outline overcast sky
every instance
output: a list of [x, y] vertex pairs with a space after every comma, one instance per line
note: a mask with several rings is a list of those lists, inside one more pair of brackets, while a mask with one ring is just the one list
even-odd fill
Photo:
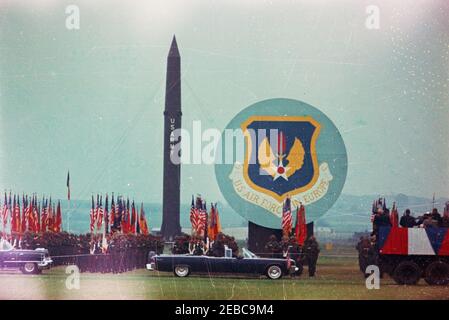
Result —
[[[439, 196], [449, 196], [449, 26], [447, 1], [332, 1], [332, 6], [322, 1], [165, 1], [121, 1], [1, 0], [0, 5], [0, 189], [51, 194], [55, 197], [65, 197], [66, 172], [70, 168], [73, 198], [87, 199], [92, 192], [120, 192], [144, 201], [160, 201], [162, 181], [162, 134], [166, 57], [172, 36], [176, 34], [182, 59], [182, 102], [184, 127], [190, 129], [193, 120], [201, 120], [204, 127], [223, 129], [236, 114], [247, 106], [263, 99], [278, 97], [298, 99], [317, 107], [331, 119], [340, 131], [347, 147], [349, 164], [347, 181], [343, 192], [351, 194], [387, 194], [392, 192], [430, 197], [434, 191]], [[188, 202], [192, 193], [200, 193], [210, 200], [222, 200], [211, 165], [191, 165], [182, 167], [182, 202]], [[77, 4], [80, 10], [80, 30], [68, 30], [65, 25], [66, 5]], [[365, 27], [366, 6], [373, 4], [380, 8], [380, 30], [370, 30]]]

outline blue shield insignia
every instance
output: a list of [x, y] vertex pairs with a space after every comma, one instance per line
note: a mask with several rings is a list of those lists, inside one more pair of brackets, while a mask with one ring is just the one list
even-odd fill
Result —
[[316, 143], [320, 130], [320, 125], [317, 121], [310, 117], [286, 116], [252, 116], [241, 125], [246, 139], [246, 150], [243, 174], [246, 181], [251, 188], [266, 194], [281, 202], [288, 196], [292, 196], [310, 189], [318, 178], [319, 173], [316, 149]]

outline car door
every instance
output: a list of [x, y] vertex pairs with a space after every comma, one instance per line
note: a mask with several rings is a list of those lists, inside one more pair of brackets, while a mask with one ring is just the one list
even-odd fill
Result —
[[251, 274], [256, 273], [257, 269], [256, 267], [257, 259], [247, 258], [242, 257], [244, 258], [235, 258], [235, 260], [233, 264], [233, 272], [236, 273], [242, 273]]
[[233, 260], [235, 260], [235, 258], [225, 257], [208, 257], [209, 264], [208, 262], [208, 264], [211, 272], [216, 273], [228, 273], [233, 272]]
[[1, 250], [0, 251], [0, 268], [4, 268], [5, 255], [5, 251]]
[[16, 261], [22, 260], [21, 259], [21, 257], [19, 257], [19, 251], [15, 250], [6, 250], [8, 251], [3, 251], [1, 252], [2, 258], [2, 262], [3, 268], [13, 268], [17, 267], [17, 265]]

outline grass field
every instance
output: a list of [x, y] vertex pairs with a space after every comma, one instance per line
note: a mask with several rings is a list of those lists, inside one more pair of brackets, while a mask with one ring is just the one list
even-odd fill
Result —
[[319, 259], [317, 276], [311, 279], [305, 274], [299, 278], [292, 279], [288, 277], [275, 281], [262, 278], [252, 278], [193, 276], [181, 279], [166, 273], [154, 273], [144, 270], [138, 270], [118, 275], [82, 273], [80, 280], [80, 289], [67, 289], [65, 284], [67, 277], [64, 267], [57, 267], [35, 276], [26, 276], [19, 273], [0, 273], [0, 299], [192, 299], [196, 300], [205, 299], [389, 299], [449, 299], [449, 287], [436, 287], [428, 286], [423, 280], [416, 286], [396, 286], [390, 278], [381, 279], [381, 286], [379, 290], [370, 290], [366, 289], [364, 280], [358, 269], [356, 257], [324, 257]]

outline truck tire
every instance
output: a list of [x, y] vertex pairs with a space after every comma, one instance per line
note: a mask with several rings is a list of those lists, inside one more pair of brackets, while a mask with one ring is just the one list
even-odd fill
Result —
[[445, 285], [449, 284], [449, 264], [442, 261], [434, 261], [428, 265], [425, 271], [425, 281], [430, 285]]
[[393, 278], [396, 283], [402, 285], [416, 285], [421, 277], [422, 271], [420, 267], [416, 263], [412, 261], [403, 261], [398, 264], [394, 270], [393, 274]]

